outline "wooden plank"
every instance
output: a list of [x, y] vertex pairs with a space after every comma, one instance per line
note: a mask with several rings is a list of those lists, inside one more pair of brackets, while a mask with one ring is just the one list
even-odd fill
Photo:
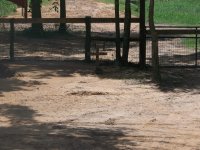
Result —
[[85, 45], [85, 60], [88, 62], [92, 61], [91, 60], [90, 49], [91, 51], [91, 18], [92, 17], [88, 16], [85, 18], [86, 22], [85, 20], [86, 30]]
[[115, 21], [115, 25], [116, 39], [115, 46], [116, 44], [116, 61], [119, 63], [121, 59], [121, 49], [120, 34], [120, 24], [119, 17], [120, 19], [119, 15], [120, 16], [119, 4], [119, 0], [115, 0], [115, 18], [116, 16]]
[[[159, 29], [157, 30], [156, 30], [159, 35], [178, 35], [182, 34], [180, 35], [187, 34], [197, 34], [195, 33], [200, 34], [200, 30], [196, 31], [195, 29]], [[150, 34], [150, 30], [148, 30], [147, 29], [146, 34]]]
[[[13, 19], [14, 19], [14, 23], [22, 23], [26, 24], [27, 23], [85, 23], [85, 18], [48, 18], [34, 19], [30, 18], [26, 19], [22, 18], [0, 18], [0, 23], [10, 23], [10, 20]], [[115, 23], [115, 18], [91, 18], [91, 23]], [[131, 21], [133, 23], [137, 23], [139, 22], [139, 18], [132, 18]], [[124, 19], [125, 18], [120, 18], [120, 22], [123, 23]]]
[[[90, 38], [94, 41], [103, 41], [116, 42], [116, 37], [102, 37], [94, 36]], [[132, 37], [131, 36], [130, 41], [139, 41], [139, 37]], [[123, 41], [123, 37], [121, 37], [120, 39], [121, 43]]]
[[[92, 20], [92, 23], [115, 23], [115, 18], [92, 18], [91, 22]], [[138, 18], [131, 18], [131, 22], [134, 23], [139, 23], [140, 19]], [[119, 19], [120, 23], [124, 23], [124, 18], [121, 18]]]
[[10, 60], [13, 61], [14, 61], [14, 43], [15, 35], [14, 37], [15, 33], [14, 22], [13, 20], [10, 20]]
[[[172, 28], [176, 29], [183, 28], [181, 29], [185, 28], [186, 29], [191, 28], [195, 29], [196, 28], [200, 28], [200, 26], [193, 26], [189, 25], [191, 26], [187, 26], [173, 25], [156, 25], [156, 29], [160, 28], [165, 29], [172, 29]], [[149, 26], [146, 26], [147, 29], [149, 29]]]
[[[107, 52], [100, 52], [97, 54], [102, 55], [107, 55]], [[91, 52], [91, 55], [95, 55], [96, 57], [97, 53], [96, 52]]]
[[146, 33], [145, 18], [145, 0], [140, 0], [140, 38], [139, 42], [140, 40], [139, 45], [139, 63], [142, 68], [144, 68], [146, 64]]

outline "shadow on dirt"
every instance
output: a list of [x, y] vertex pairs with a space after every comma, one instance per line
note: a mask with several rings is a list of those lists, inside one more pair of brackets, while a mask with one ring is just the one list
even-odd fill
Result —
[[50, 79], [53, 77], [72, 77], [76, 74], [83, 76], [97, 76], [102, 79], [106, 78], [124, 80], [128, 84], [150, 84], [154, 87], [159, 89], [164, 92], [172, 91], [176, 92], [180, 91], [187, 92], [194, 91], [192, 90], [198, 91], [200, 88], [200, 68], [161, 68], [162, 76], [162, 80], [160, 84], [154, 84], [151, 79], [151, 69], [149, 68], [142, 70], [136, 66], [119, 67], [109, 62], [105, 62], [100, 65], [102, 72], [100, 75], [95, 73], [96, 66], [94, 62], [89, 64], [83, 61], [15, 61], [14, 63], [6, 62], [4, 63], [11, 66], [15, 72], [19, 73], [23, 75], [28, 73], [35, 72], [33, 77], [35, 81], [30, 81], [31, 83], [20, 80], [21, 78], [4, 79], [0, 79], [1, 85], [6, 85], [5, 87], [3, 86], [0, 87], [0, 92], [6, 92], [19, 90], [27, 86], [34, 85], [38, 85], [45, 84], [40, 81], [40, 79]]
[[[67, 122], [63, 123], [47, 123], [37, 122], [34, 117], [38, 116], [37, 112], [33, 110], [26, 106], [16, 105], [12, 105], [4, 104], [0, 106], [0, 116], [2, 124], [0, 128], [0, 149], [12, 150], [15, 149], [33, 149], [42, 150], [46, 149], [51, 150], [57, 149], [62, 150], [70, 149], [68, 150], [83, 150], [94, 149], [99, 150], [108, 149], [110, 150], [127, 148], [132, 147], [137, 149], [137, 144], [133, 141], [127, 140], [129, 139], [124, 138], [125, 134], [122, 129], [118, 128], [110, 129], [104, 129], [89, 127], [79, 127], [70, 125]], [[9, 126], [3, 125], [5, 124], [9, 124]]]
[[157, 84], [153, 83], [152, 79], [150, 78], [152, 77], [151, 68], [148, 68], [144, 70], [142, 70], [136, 67], [131, 67], [125, 68], [127, 67], [121, 68], [113, 68], [106, 67], [108, 71], [104, 74], [99, 77], [106, 78], [121, 79], [125, 80], [127, 84], [152, 84], [152, 87], [158, 88], [160, 90], [164, 92], [179, 92], [177, 91], [184, 92], [189, 92], [194, 90], [199, 92], [200, 88], [200, 69], [198, 68], [161, 68], [161, 74], [162, 78], [161, 82]]
[[175, 54], [171, 56], [168, 55], [170, 54], [162, 55], [161, 55], [159, 59], [160, 59], [160, 63], [163, 65], [167, 66], [180, 65], [184, 66], [185, 65], [195, 65], [195, 62], [197, 58], [198, 60], [196, 61], [199, 61], [200, 56], [200, 52], [196, 52], [198, 53], [192, 53], [187, 55], [179, 54]]

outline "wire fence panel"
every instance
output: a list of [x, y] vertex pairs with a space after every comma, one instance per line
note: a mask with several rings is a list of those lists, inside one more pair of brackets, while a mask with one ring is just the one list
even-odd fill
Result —
[[[160, 66], [195, 66], [199, 65], [199, 53], [198, 51], [197, 53], [197, 48], [199, 52], [199, 42], [197, 44], [196, 39], [196, 37], [194, 36], [181, 36], [177, 37], [170, 36], [166, 37], [159, 37], [159, 42], [158, 40], [159, 48], [159, 60]], [[147, 51], [146, 56], [147, 54], [147, 64], [152, 65], [151, 62], [152, 55], [151, 51], [151, 39], [149, 38], [148, 37], [146, 47]]]
[[137, 64], [139, 63], [139, 42], [130, 42], [129, 59], [128, 57], [129, 62]]

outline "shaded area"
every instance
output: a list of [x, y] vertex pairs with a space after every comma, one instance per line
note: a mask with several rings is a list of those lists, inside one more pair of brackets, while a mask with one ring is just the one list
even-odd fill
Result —
[[[160, 38], [159, 41], [159, 55], [160, 65], [163, 66], [195, 66], [195, 62], [196, 64], [198, 67], [200, 63], [200, 57], [199, 46], [197, 43], [197, 53], [195, 50], [195, 38], [181, 37], [180, 35], [180, 38], [172, 38], [174, 37], [168, 38]], [[150, 64], [151, 64], [151, 43], [150, 39], [147, 39], [147, 53], [146, 51], [147, 57], [147, 63]]]
[[200, 57], [200, 52], [196, 53], [192, 53], [187, 55], [181, 54], [175, 54], [170, 56], [168, 55], [162, 55], [158, 58], [160, 58], [160, 62], [161, 66], [195, 66], [195, 65], [199, 66], [200, 60], [199, 55]]
[[[162, 91], [171, 91], [178, 90], [186, 92], [189, 92], [193, 90], [200, 91], [200, 68], [175, 68], [171, 69], [169, 68], [167, 69], [163, 68], [162, 71], [162, 81], [159, 87]], [[200, 92], [195, 93], [198, 94], [200, 94]]]
[[158, 85], [154, 84], [151, 79], [151, 68], [141, 69], [134, 65], [132, 65], [125, 67], [119, 67], [111, 62], [101, 62], [99, 67], [103, 70], [101, 74], [96, 74], [95, 72], [96, 66], [94, 62], [89, 64], [83, 61], [62, 61], [64, 62], [58, 61], [16, 61], [13, 63], [6, 62], [4, 63], [10, 65], [13, 70], [23, 76], [27, 73], [34, 72], [34, 77], [35, 81], [23, 81], [20, 77], [18, 78], [0, 80], [1, 84], [2, 85], [6, 84], [6, 87], [2, 86], [0, 88], [0, 92], [6, 92], [19, 90], [24, 89], [29, 86], [38, 86], [44, 83], [39, 79], [50, 79], [53, 77], [72, 77], [76, 74], [83, 76], [89, 76], [87, 75], [96, 76], [103, 79], [115, 79], [124, 80], [128, 84], [149, 84], [156, 88], [156, 87], [162, 91], [174, 91], [174, 90], [187, 92], [200, 89], [200, 68], [162, 68], [161, 70], [162, 78], [162, 82]]
[[[85, 45], [85, 30], [78, 26], [73, 29], [69, 29], [69, 31], [65, 33], [61, 34], [57, 32], [53, 24], [45, 24], [47, 27], [47, 31], [45, 31], [43, 36], [39, 37], [34, 37], [33, 33], [28, 30], [29, 25], [16, 25], [16, 30], [15, 41], [15, 58], [18, 60], [83, 60], [85, 56], [84, 57]], [[115, 44], [114, 39], [112, 42], [106, 41], [91, 41], [91, 51], [96, 51], [95, 44], [97, 43], [101, 45], [105, 44], [106, 50], [107, 55], [102, 57], [103, 59], [114, 60], [115, 58]], [[0, 32], [0, 36], [5, 37], [0, 41], [1, 55], [3, 59], [9, 59], [9, 32]], [[104, 37], [108, 37], [115, 38], [115, 33], [112, 31], [107, 31], [103, 32], [92, 32], [92, 36]], [[134, 42], [129, 46], [132, 48], [138, 48], [138, 45]], [[103, 45], [99, 48], [103, 49]]]
[[9, 78], [14, 76], [15, 74], [15, 72], [11, 70], [6, 66], [0, 63], [0, 78]]
[[59, 149], [60, 150], [72, 149], [77, 150], [81, 150], [96, 149], [100, 150], [107, 149], [111, 150], [118, 149], [123, 149], [137, 147], [136, 143], [125, 138], [125, 134], [121, 128], [107, 129], [96, 128], [90, 127], [82, 127], [72, 126], [69, 122], [61, 123], [46, 123], [38, 122], [33, 118], [38, 115], [36, 111], [31, 109], [26, 106], [16, 105], [2, 104], [0, 107], [0, 123], [8, 122], [10, 126], [0, 126], [0, 149], [8, 150], [19, 149], [33, 150], [32, 149], [42, 150], [46, 149], [51, 150]]

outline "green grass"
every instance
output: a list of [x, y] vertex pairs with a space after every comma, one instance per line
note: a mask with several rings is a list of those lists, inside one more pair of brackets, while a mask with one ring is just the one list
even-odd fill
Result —
[[[10, 2], [7, 0], [0, 0], [0, 17], [9, 15], [10, 14], [16, 11], [17, 6], [11, 2]], [[50, 4], [48, 3], [52, 0], [42, 0], [43, 4], [44, 5]]]
[[[200, 25], [200, 1], [198, 0], [156, 0], [155, 3], [155, 22], [161, 24], [166, 24], [183, 25]], [[146, 11], [147, 17], [148, 15], [148, 2]]]
[[[155, 3], [155, 22], [158, 24], [164, 24], [183, 25], [200, 25], [200, 0], [156, 0]], [[136, 13], [138, 9], [137, 6], [133, 5], [132, 4], [133, 14], [137, 16], [138, 13]], [[124, 11], [124, 0], [120, 0], [120, 10], [123, 11]], [[114, 4], [114, 0], [97, 0], [99, 1], [107, 3], [111, 3]], [[149, 1], [147, 1], [146, 4], [146, 16], [147, 16], [146, 20], [148, 21], [148, 7]]]
[[5, 16], [15, 11], [17, 7], [17, 6], [10, 2], [6, 0], [0, 0], [0, 17]]

